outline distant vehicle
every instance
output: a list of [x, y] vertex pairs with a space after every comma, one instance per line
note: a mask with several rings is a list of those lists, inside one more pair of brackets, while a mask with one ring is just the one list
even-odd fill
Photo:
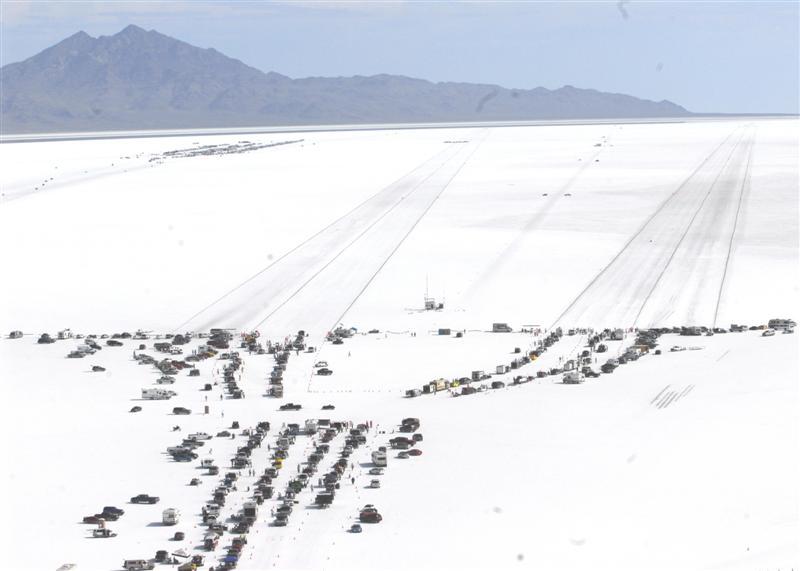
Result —
[[208, 440], [212, 439], [212, 436], [204, 432], [195, 432], [197, 433], [193, 433], [188, 436], [189, 439], [200, 440]]
[[92, 365], [92, 372], [102, 372], [106, 371], [106, 368], [98, 365], [94, 365], [93, 367]]
[[374, 467], [369, 470], [369, 475], [382, 475], [384, 474], [384, 470], [382, 468], [378, 467]]
[[783, 334], [792, 334], [794, 333], [794, 329], [792, 328], [788, 328], [783, 330]]
[[117, 347], [123, 346], [123, 343], [117, 340], [112, 339], [108, 339], [106, 342], [107, 347], [108, 346]]
[[767, 329], [763, 331], [762, 334], [763, 337], [774, 336], [776, 332], [774, 329]]
[[362, 528], [360, 524], [356, 523], [351, 526], [349, 531], [352, 533], [360, 533], [362, 532]]
[[616, 365], [615, 365], [611, 363], [606, 363], [601, 366], [601, 372], [606, 374], [610, 374], [611, 373], [616, 369]]
[[22, 338], [23, 334], [22, 331], [16, 330], [12, 331], [11, 331], [9, 335], [9, 339], [17, 339]]
[[151, 496], [147, 494], [140, 494], [131, 498], [130, 502], [136, 504], [155, 504], [160, 501], [160, 497]]
[[173, 391], [160, 388], [149, 388], [147, 389], [142, 389], [142, 399], [151, 400], [168, 400], [177, 393]]
[[322, 407], [322, 410], [334, 410], [335, 408], [335, 406], [331, 404], [327, 404]]
[[134, 413], [141, 412], [142, 408], [142, 407], [137, 405], [137, 406], [132, 407], [129, 412]]
[[328, 367], [328, 363], [325, 361], [318, 361], [314, 366], [315, 368], [319, 368]]
[[409, 450], [406, 454], [409, 456], [418, 456], [422, 455], [422, 451], [419, 449], [417, 448]]
[[92, 530], [92, 536], [95, 538], [112, 538], [117, 536], [117, 534], [111, 530], [107, 528], [101, 528]]
[[189, 371], [189, 376], [200, 376], [200, 372], [199, 369], [194, 368]]
[[794, 320], [788, 319], [770, 319], [767, 326], [771, 329], [792, 329], [797, 326]]
[[180, 511], [174, 508], [166, 508], [162, 513], [162, 523], [169, 526], [178, 524], [180, 520]]
[[287, 403], [282, 405], [279, 408], [280, 411], [299, 410], [303, 407], [299, 404], [289, 403]]
[[122, 509], [118, 508], [114, 506], [105, 506], [102, 511], [103, 514], [113, 514], [117, 516], [118, 517], [124, 515], [125, 511]]
[[317, 375], [324, 376], [328, 376], [333, 374], [332, 370], [328, 368], [321, 368], [316, 371]]
[[565, 373], [562, 379], [562, 383], [567, 384], [579, 384], [585, 382], [585, 375], [579, 372], [575, 371], [569, 371]]
[[373, 464], [379, 468], [387, 466], [387, 456], [385, 451], [375, 450], [377, 451], [373, 451], [371, 455]]
[[82, 522], [82, 523], [87, 524], [98, 524], [105, 520], [105, 519], [98, 515], [90, 515], [92, 516], [87, 516], [83, 517]]
[[383, 520], [381, 514], [376, 511], [378, 510], [364, 510], [359, 514], [359, 519], [361, 523], [379, 523]]
[[409, 452], [405, 451], [402, 451], [398, 453], [397, 458], [402, 459], [408, 459], [409, 457]]
[[126, 571], [138, 571], [153, 570], [155, 566], [154, 562], [142, 559], [136, 559], [134, 560], [125, 560], [122, 566]]
[[183, 407], [175, 407], [172, 412], [176, 415], [189, 415], [191, 414], [191, 410]]
[[374, 480], [371, 480], [369, 487], [375, 489], [380, 488], [380, 480], [376, 479], [372, 479]]

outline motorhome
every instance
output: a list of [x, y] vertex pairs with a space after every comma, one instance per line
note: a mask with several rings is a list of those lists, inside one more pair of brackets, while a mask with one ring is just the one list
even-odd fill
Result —
[[145, 389], [142, 389], [142, 398], [148, 400], [167, 400], [176, 395], [174, 391], [158, 388], [149, 388]]
[[791, 329], [796, 327], [796, 323], [790, 319], [774, 319], [770, 319], [767, 326], [771, 329], [781, 330], [784, 329]]
[[372, 461], [375, 466], [380, 467], [387, 467], [387, 457], [386, 452], [382, 451], [372, 451]]
[[174, 508], [168, 508], [162, 512], [162, 521], [163, 525], [175, 525], [179, 523], [180, 519], [180, 511]]

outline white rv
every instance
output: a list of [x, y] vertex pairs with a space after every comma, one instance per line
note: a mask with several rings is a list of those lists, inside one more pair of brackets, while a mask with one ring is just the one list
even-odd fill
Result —
[[163, 525], [175, 525], [179, 523], [180, 519], [180, 511], [174, 508], [168, 508], [162, 512], [162, 521]]
[[387, 456], [385, 452], [381, 451], [372, 451], [372, 461], [375, 466], [380, 467], [387, 467]]
[[582, 373], [573, 370], [568, 372], [563, 375], [562, 382], [565, 384], [577, 384], [585, 382], [585, 377]]
[[148, 400], [167, 400], [176, 395], [174, 391], [158, 388], [149, 388], [145, 389], [142, 389], [142, 398]]

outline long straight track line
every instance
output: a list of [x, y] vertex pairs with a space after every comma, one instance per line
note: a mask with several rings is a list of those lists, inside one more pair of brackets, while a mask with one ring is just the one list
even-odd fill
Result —
[[660, 203], [652, 213], [614, 256], [589, 282], [565, 308], [553, 322], [551, 328], [559, 324], [589, 293], [598, 283], [630, 249], [633, 244], [650, 226], [656, 218], [670, 206], [688, 185], [709, 163], [739, 130], [739, 127], [726, 136], [698, 165], [681, 183], [673, 192]]

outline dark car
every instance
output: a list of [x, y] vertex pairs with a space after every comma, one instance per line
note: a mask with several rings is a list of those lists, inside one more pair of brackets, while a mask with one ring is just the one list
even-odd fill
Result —
[[183, 407], [175, 407], [172, 411], [174, 415], [187, 415], [191, 414], [191, 410]]
[[327, 404], [322, 407], [322, 410], [334, 410], [335, 408], [335, 406], [331, 404]]
[[134, 504], [154, 504], [160, 501], [160, 497], [150, 496], [147, 494], [140, 494], [131, 498], [130, 502]]
[[420, 456], [422, 453], [423, 452], [419, 449], [415, 448], [408, 451], [408, 454], [411, 456]]
[[365, 510], [360, 513], [359, 517], [360, 523], [380, 523], [382, 520], [382, 515], [375, 510]]
[[299, 410], [303, 407], [299, 404], [289, 403], [287, 403], [280, 406], [279, 410], [283, 411], [294, 410]]
[[103, 518], [97, 515], [93, 515], [89, 516], [85, 516], [82, 520], [83, 523], [88, 524], [98, 524]]
[[317, 374], [323, 376], [327, 376], [332, 375], [333, 371], [331, 369], [327, 368], [322, 368], [317, 370]]
[[106, 345], [116, 347], [123, 346], [123, 343], [117, 340], [111, 339], [110, 339], [106, 341]]
[[107, 513], [114, 514], [118, 516], [124, 515], [124, 510], [116, 507], [114, 506], [105, 506], [102, 511], [103, 513]]
[[92, 372], [103, 372], [107, 370], [103, 367], [98, 365], [94, 365], [93, 367], [92, 365]]

